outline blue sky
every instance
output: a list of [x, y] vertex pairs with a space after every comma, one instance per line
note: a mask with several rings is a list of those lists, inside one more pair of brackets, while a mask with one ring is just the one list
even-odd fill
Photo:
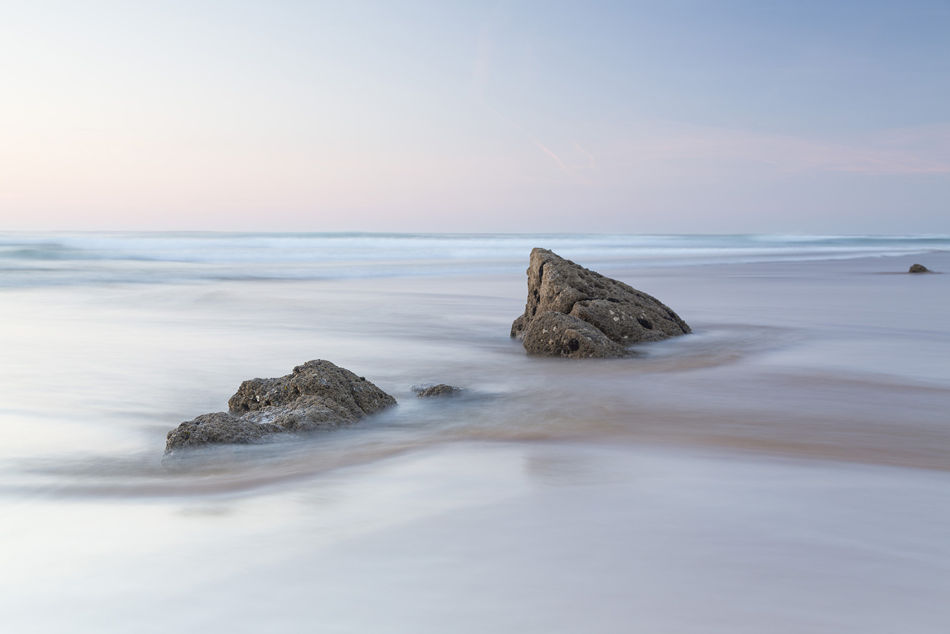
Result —
[[0, 11], [0, 229], [127, 229], [736, 232], [950, 233], [950, 2], [600, 2], [339, 2], [37, 2], [5, 2]]

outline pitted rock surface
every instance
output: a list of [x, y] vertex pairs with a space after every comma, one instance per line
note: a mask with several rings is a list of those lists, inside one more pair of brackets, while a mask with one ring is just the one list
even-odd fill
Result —
[[510, 334], [523, 340], [524, 347], [530, 354], [576, 358], [625, 356], [627, 346], [637, 343], [656, 341], [691, 332], [689, 326], [671, 309], [655, 298], [626, 284], [589, 270], [546, 249], [534, 248], [531, 253], [528, 271], [528, 296], [524, 314], [514, 321]]
[[244, 381], [228, 402], [229, 412], [210, 413], [182, 423], [167, 434], [166, 453], [180, 448], [214, 444], [246, 444], [261, 441], [265, 436], [285, 432], [302, 432], [320, 429], [328, 429], [354, 423], [366, 415], [377, 412], [396, 403], [395, 399], [364, 378], [325, 360], [314, 360], [295, 367], [292, 373], [283, 377], [263, 379], [257, 378]]

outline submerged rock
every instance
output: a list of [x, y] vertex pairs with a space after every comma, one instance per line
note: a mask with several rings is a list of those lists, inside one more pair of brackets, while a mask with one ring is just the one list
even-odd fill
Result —
[[656, 341], [691, 332], [690, 328], [675, 312], [655, 298], [626, 284], [589, 270], [546, 249], [534, 248], [531, 253], [528, 271], [528, 294], [525, 312], [512, 323], [511, 336], [521, 338], [526, 350], [531, 354], [577, 358], [624, 356], [626, 347], [635, 343]]
[[283, 377], [263, 379], [257, 378], [244, 381], [228, 402], [229, 411], [206, 414], [182, 423], [167, 434], [166, 453], [179, 448], [215, 444], [246, 444], [256, 442], [270, 434], [328, 429], [354, 423], [365, 415], [379, 411], [396, 403], [395, 399], [364, 378], [325, 360], [313, 360], [294, 368], [292, 373]]
[[921, 264], [916, 263], [911, 265], [908, 272], [911, 273], [927, 273], [932, 272], [928, 268]]
[[421, 387], [414, 387], [413, 390], [419, 398], [426, 398], [448, 396], [453, 396], [462, 392], [462, 388], [445, 384], [438, 384], [436, 385]]

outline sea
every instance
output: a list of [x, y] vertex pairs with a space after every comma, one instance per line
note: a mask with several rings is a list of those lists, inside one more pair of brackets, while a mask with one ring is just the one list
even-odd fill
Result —
[[[946, 633], [950, 619], [950, 235], [747, 235], [5, 232], [0, 233], [0, 632], [616, 633]], [[525, 305], [528, 254], [539, 246], [649, 293], [670, 306], [693, 328], [691, 335], [634, 347], [631, 357], [604, 361], [529, 357], [508, 330]], [[397, 398], [398, 406], [333, 431], [164, 455], [166, 433], [184, 420], [227, 408], [227, 400], [245, 378], [281, 376], [310, 359], [327, 359], [366, 378]], [[456, 398], [417, 399], [412, 388], [439, 382], [464, 388]], [[908, 275], [913, 262], [934, 272]]]

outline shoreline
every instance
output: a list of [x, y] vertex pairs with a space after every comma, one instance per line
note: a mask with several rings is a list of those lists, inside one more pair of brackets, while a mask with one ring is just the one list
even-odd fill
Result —
[[[661, 269], [653, 268], [604, 272], [661, 297], [689, 320], [695, 334], [638, 348], [643, 357], [616, 361], [572, 361], [531, 358], [506, 335], [511, 320], [524, 309], [524, 278], [520, 276], [431, 277], [321, 281], [240, 282], [212, 285], [136, 285], [62, 289], [46, 288], [23, 294], [11, 310], [12, 331], [43, 332], [48, 338], [41, 346], [22, 338], [6, 342], [12, 371], [19, 367], [30, 372], [8, 378], [24, 394], [9, 404], [7, 420], [31, 420], [15, 456], [55, 462], [57, 454], [80, 465], [133, 460], [145, 474], [155, 467], [165, 431], [203, 411], [216, 411], [241, 380], [253, 376], [280, 376], [307, 358], [326, 357], [371, 379], [402, 402], [397, 411], [364, 421], [355, 443], [374, 435], [398, 448], [477, 439], [493, 440], [613, 438], [622, 442], [734, 448], [752, 452], [945, 470], [950, 469], [950, 429], [942, 415], [950, 405], [950, 374], [943, 360], [950, 352], [950, 329], [929, 317], [944, 310], [944, 276], [876, 276], [880, 257], [859, 260]], [[71, 412], [94, 411], [103, 406], [96, 386], [112, 386], [129, 402], [112, 404], [101, 433], [122, 432], [131, 453], [57, 447], [56, 437], [39, 435], [46, 426]], [[453, 408], [419, 405], [408, 394], [409, 385], [438, 380], [471, 388], [478, 398]], [[30, 377], [41, 367], [54, 367], [79, 385], [59, 402], [44, 403]], [[147, 376], [127, 375], [124, 349], [135, 350], [143, 371], [165, 368], [168, 397], [154, 393]], [[102, 367], [91, 368], [82, 353], [64, 360], [61, 351], [77, 344], [67, 329], [83, 327], [91, 358], [101, 357]], [[932, 266], [950, 271], [950, 253]], [[150, 402], [170, 401], [163, 412], [150, 410]], [[322, 437], [311, 443], [320, 463]], [[887, 259], [888, 269], [901, 259]]]
[[[643, 268], [633, 261], [601, 271], [663, 300], [691, 325], [694, 334], [636, 347], [637, 358], [586, 361], [529, 357], [507, 332], [526, 304], [524, 274], [309, 281], [87, 285], [4, 291], [7, 327], [0, 332], [0, 381], [7, 389], [0, 424], [10, 434], [0, 448], [1, 561], [0, 624], [8, 630], [125, 632], [129, 622], [146, 622], [158, 631], [197, 630], [216, 622], [235, 633], [304, 622], [339, 631], [385, 631], [400, 622], [416, 632], [485, 631], [628, 633], [630, 626], [683, 633], [811, 631], [817, 622], [833, 632], [868, 632], [883, 623], [905, 624], [911, 614], [920, 634], [947, 620], [945, 605], [950, 517], [943, 502], [950, 470], [950, 322], [950, 276], [880, 275], [919, 259], [932, 269], [950, 271], [950, 253], [937, 258], [871, 258], [800, 263]], [[211, 451], [188, 463], [162, 465], [166, 432], [182, 421], [219, 409], [245, 378], [285, 375], [296, 364], [325, 358], [371, 380], [400, 404], [346, 428], [297, 440]], [[451, 401], [417, 399], [410, 386], [438, 382], [465, 387], [465, 396]], [[254, 595], [235, 620], [234, 591]], [[53, 595], [61, 609], [43, 609]]]

